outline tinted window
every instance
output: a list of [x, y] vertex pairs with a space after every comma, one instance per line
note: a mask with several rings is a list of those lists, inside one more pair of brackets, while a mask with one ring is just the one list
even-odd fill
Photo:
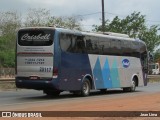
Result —
[[85, 43], [83, 39], [83, 36], [79, 36], [68, 34], [63, 34], [63, 32], [60, 36], [60, 41], [61, 49], [64, 51], [75, 53], [85, 53]]
[[86, 48], [85, 48], [87, 53], [90, 54], [99, 54], [100, 52], [101, 50], [102, 52], [102, 46], [100, 45], [99, 44], [100, 41], [99, 41], [98, 37], [90, 36], [86, 36], [85, 39], [86, 44]]
[[18, 33], [18, 44], [22, 46], [49, 46], [53, 44], [54, 32], [53, 30], [41, 29], [30, 29], [26, 30], [20, 30]]
[[73, 39], [75, 39], [73, 35], [65, 34], [61, 34], [60, 37], [60, 45], [62, 50], [64, 51], [71, 52], [72, 51], [75, 44], [75, 40]]
[[139, 43], [140, 42], [134, 41], [125, 40], [110, 38], [105, 37], [91, 36], [87, 36], [89, 35], [83, 36], [79, 36], [71, 34], [66, 34], [62, 33], [60, 36], [60, 41], [61, 49], [64, 51], [72, 53], [83, 53], [92, 54], [107, 55], [124, 56], [131, 56], [140, 58], [140, 51], [144, 50], [145, 47], [144, 44], [142, 48]]

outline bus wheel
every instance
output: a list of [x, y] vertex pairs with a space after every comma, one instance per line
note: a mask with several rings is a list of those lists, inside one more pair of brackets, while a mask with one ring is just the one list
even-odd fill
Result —
[[136, 90], [136, 81], [134, 77], [132, 81], [132, 86], [130, 87], [130, 91], [133, 92]]
[[123, 91], [126, 92], [134, 92], [136, 89], [136, 81], [134, 77], [132, 81], [132, 86], [131, 87], [123, 88]]
[[82, 86], [81, 93], [82, 97], [83, 95], [84, 97], [89, 95], [90, 94], [91, 84], [90, 86], [90, 82], [87, 78], [85, 79], [84, 80]]
[[43, 91], [46, 95], [51, 96], [59, 96], [60, 95], [60, 91], [55, 91], [45, 90]]

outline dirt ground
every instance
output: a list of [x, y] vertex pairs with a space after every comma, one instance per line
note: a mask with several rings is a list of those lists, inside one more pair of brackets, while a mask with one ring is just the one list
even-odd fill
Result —
[[20, 110], [28, 111], [26, 110], [33, 111], [71, 111], [160, 111], [160, 94], [159, 92], [157, 93], [151, 93], [143, 95], [129, 96], [117, 98], [113, 98], [105, 97], [107, 98], [101, 97], [103, 98], [84, 99], [83, 101], [79, 100], [69, 101], [64, 101], [56, 103], [51, 103], [43, 105], [36, 106], [32, 106], [32, 108], [28, 108], [22, 109]]
[[[103, 97], [90, 99], [78, 100], [72, 101], [74, 100], [69, 101], [55, 102], [54, 103], [42, 104], [38, 103], [38, 106], [32, 105], [33, 106], [25, 105], [21, 108], [15, 110], [22, 111], [158, 111], [160, 112], [160, 96], [160, 92], [157, 93], [151, 93], [143, 95], [129, 96], [131, 97], [125, 96], [127, 97], [113, 98], [111, 99], [106, 97], [106, 98]], [[158, 117], [61, 117], [33, 118], [24, 118], [23, 120], [67, 120], [160, 120], [160, 113], [159, 113], [158, 112]], [[10, 120], [22, 120], [22, 118], [13, 118]]]

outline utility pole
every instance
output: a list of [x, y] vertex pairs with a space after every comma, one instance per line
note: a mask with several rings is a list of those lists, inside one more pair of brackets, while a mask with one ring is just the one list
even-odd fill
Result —
[[104, 0], [102, 0], [102, 32], [106, 31], [105, 30], [105, 18], [104, 5]]

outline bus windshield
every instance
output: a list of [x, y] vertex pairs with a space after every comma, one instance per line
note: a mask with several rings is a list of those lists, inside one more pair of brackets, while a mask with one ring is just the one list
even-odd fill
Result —
[[19, 31], [18, 34], [18, 44], [22, 46], [49, 46], [53, 44], [54, 33], [53, 30], [43, 29], [27, 29], [23, 30], [23, 29]]

